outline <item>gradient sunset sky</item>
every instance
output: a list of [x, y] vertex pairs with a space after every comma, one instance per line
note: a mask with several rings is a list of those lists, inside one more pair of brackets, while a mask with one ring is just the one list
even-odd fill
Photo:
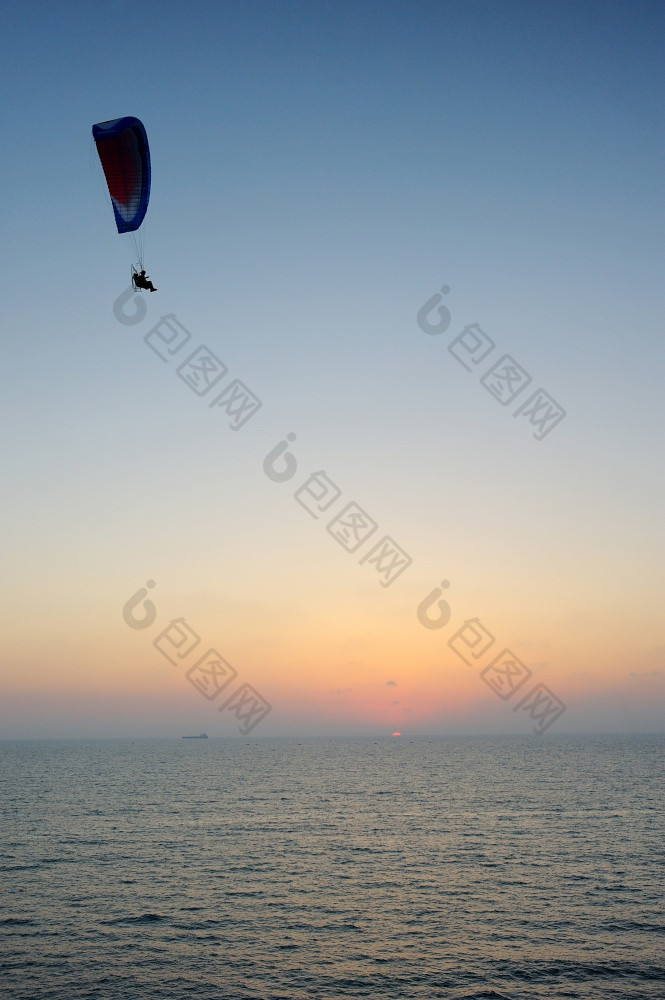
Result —
[[[2, 366], [3, 522], [0, 737], [239, 735], [238, 715], [218, 707], [245, 683], [272, 707], [251, 736], [532, 732], [535, 722], [520, 701], [542, 687], [567, 707], [547, 732], [662, 731], [664, 714], [663, 543], [663, 5], [649, 2], [143, 3], [5, 5], [0, 36], [5, 122], [1, 174], [4, 197]], [[145, 266], [160, 291], [142, 296], [142, 319], [126, 294], [132, 256], [116, 230], [91, 134], [92, 123], [127, 115], [143, 120], [151, 145], [153, 188], [145, 226]], [[211, 391], [199, 396], [176, 369], [202, 344], [228, 368]], [[238, 673], [211, 701], [184, 674], [211, 648]], [[214, 399], [237, 378], [262, 404], [240, 427]], [[172, 665], [154, 642], [178, 618], [200, 639], [189, 656]], [[146, 629], [129, 627], [122, 609], [148, 580], [156, 617]], [[192, 337], [167, 361], [155, 349], [163, 317]], [[506, 650], [527, 679], [512, 693], [487, 667]], [[377, 525], [355, 551], [337, 519], [352, 502], [356, 525]], [[537, 426], [527, 401], [544, 390], [561, 419]], [[458, 656], [466, 625], [494, 640], [482, 655]], [[405, 567], [395, 578], [375, 556], [394, 544]], [[439, 629], [424, 626], [441, 599], [451, 614]], [[505, 371], [521, 372], [522, 391], [511, 400]], [[263, 462], [282, 441], [289, 449], [266, 467]]]

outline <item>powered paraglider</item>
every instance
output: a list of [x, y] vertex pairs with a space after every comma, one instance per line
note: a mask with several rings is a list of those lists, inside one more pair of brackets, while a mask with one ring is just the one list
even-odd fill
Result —
[[137, 271], [143, 270], [143, 233], [141, 228], [146, 214], [150, 195], [151, 177], [150, 153], [146, 131], [141, 121], [134, 117], [124, 117], [118, 119], [101, 122], [93, 125], [92, 132], [112, 203], [118, 234], [127, 234], [138, 265]]

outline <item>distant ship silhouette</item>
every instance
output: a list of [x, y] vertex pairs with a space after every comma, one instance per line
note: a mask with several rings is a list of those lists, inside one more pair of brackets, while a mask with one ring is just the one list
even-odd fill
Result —
[[188, 735], [181, 737], [184, 739], [208, 739], [208, 734], [204, 732], [198, 735]]

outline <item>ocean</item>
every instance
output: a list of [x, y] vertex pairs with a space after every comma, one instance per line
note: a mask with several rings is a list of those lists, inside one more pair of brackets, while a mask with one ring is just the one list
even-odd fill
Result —
[[0, 996], [15, 999], [215, 998], [219, 1000], [333, 1000], [362, 997], [467, 1000], [639, 1000], [665, 997], [663, 890], [663, 736], [550, 736], [537, 737], [410, 737], [356, 740], [279, 739], [0, 741], [1, 882], [0, 907]]

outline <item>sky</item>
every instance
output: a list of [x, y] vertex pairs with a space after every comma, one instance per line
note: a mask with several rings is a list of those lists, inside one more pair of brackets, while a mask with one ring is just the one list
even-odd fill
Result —
[[[2, 8], [0, 54], [4, 111], [2, 265], [2, 580], [0, 644], [0, 738], [216, 735], [240, 737], [487, 733], [650, 732], [664, 730], [663, 541], [663, 6], [654, 2], [267, 2], [117, 3], [31, 2]], [[145, 266], [158, 292], [130, 293], [131, 247], [118, 235], [92, 137], [91, 124], [128, 115], [144, 122], [152, 151], [152, 192], [145, 223]]]

